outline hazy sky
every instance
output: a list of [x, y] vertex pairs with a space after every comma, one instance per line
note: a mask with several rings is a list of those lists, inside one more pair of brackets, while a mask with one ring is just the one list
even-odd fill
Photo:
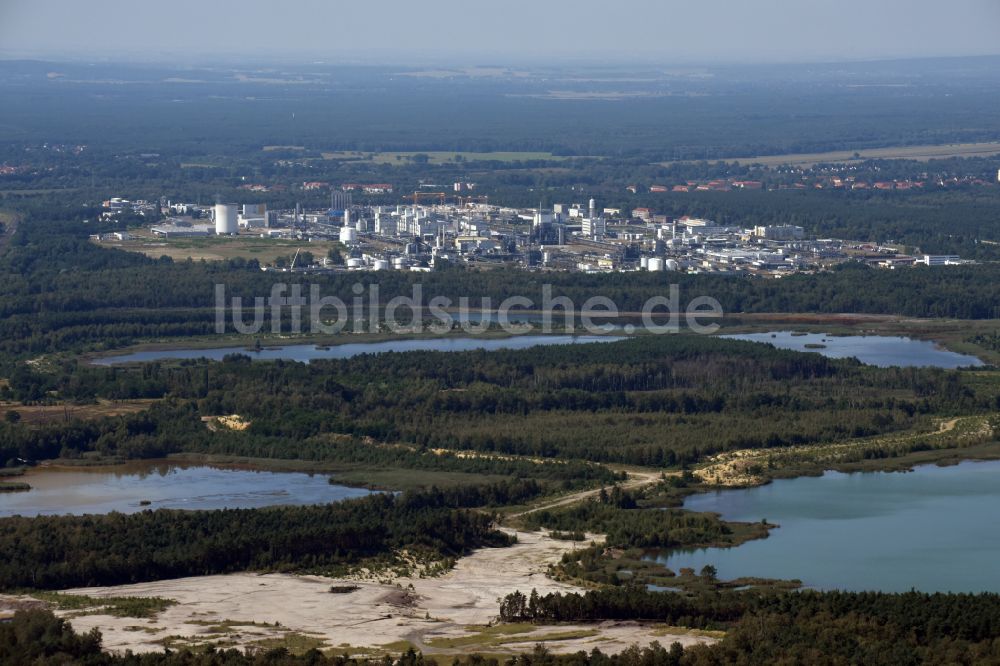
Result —
[[542, 60], [547, 58], [659, 60], [677, 62], [709, 62], [806, 61], [1000, 53], [1000, 2], [996, 0], [569, 0], [351, 0], [0, 0], [0, 52], [5, 56], [36, 56], [134, 54], [149, 60], [172, 54], [188, 59], [226, 55], [369, 59], [402, 62], [455, 58], [470, 59]]

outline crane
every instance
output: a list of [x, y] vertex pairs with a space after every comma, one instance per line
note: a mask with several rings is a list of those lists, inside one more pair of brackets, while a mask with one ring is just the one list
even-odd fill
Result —
[[472, 196], [464, 197], [460, 196], [456, 197], [460, 208], [468, 204], [473, 203], [488, 204], [489, 199], [488, 195], [480, 195], [478, 196]]
[[438, 197], [440, 204], [444, 204], [448, 193], [442, 192], [424, 192], [416, 191], [407, 197], [408, 198], [412, 197], [414, 205], [418, 205], [421, 197]]

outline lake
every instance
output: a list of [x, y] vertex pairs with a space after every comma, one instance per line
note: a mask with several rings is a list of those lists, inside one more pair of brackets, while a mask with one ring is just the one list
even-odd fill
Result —
[[1000, 530], [995, 517], [1000, 504], [1000, 461], [964, 463], [951, 467], [922, 466], [909, 473], [827, 473], [822, 476], [780, 480], [759, 488], [727, 490], [691, 496], [684, 501], [686, 510], [716, 512], [729, 520], [751, 522], [763, 520], [780, 525], [767, 539], [750, 541], [738, 547], [689, 550], [654, 557], [676, 572], [683, 566], [699, 570], [706, 564], [714, 565], [723, 580], [746, 576], [802, 580], [805, 586], [821, 589], [901, 591], [1000, 592]]
[[92, 362], [97, 365], [110, 365], [161, 360], [194, 359], [202, 358], [221, 361], [228, 354], [245, 354], [257, 360], [274, 360], [278, 359], [307, 362], [319, 359], [342, 359], [368, 353], [373, 354], [389, 352], [428, 351], [454, 351], [520, 349], [544, 345], [581, 344], [595, 342], [614, 342], [624, 338], [593, 335], [572, 336], [568, 335], [523, 335], [504, 338], [445, 337], [419, 339], [390, 340], [378, 342], [337, 344], [326, 348], [313, 345], [292, 345], [263, 348], [259, 351], [252, 351], [244, 347], [139, 351], [120, 355], [97, 358]]
[[[862, 363], [882, 367], [898, 366], [907, 367], [934, 367], [950, 369], [962, 367], [983, 365], [982, 361], [973, 356], [965, 355], [939, 348], [933, 342], [895, 336], [835, 336], [819, 333], [802, 334], [789, 331], [723, 335], [718, 337], [771, 344], [778, 348], [806, 352], [815, 352], [831, 358], [844, 358], [855, 357]], [[822, 345], [822, 348], [811, 348], [806, 345]]]
[[[100, 513], [115, 511], [126, 513], [162, 508], [202, 510], [228, 508], [257, 508], [276, 505], [298, 505], [319, 504], [369, 495], [369, 490], [329, 484], [327, 474], [257, 471], [244, 469], [143, 462], [111, 467], [79, 468], [33, 468], [15, 479], [32, 485], [31, 491], [0, 494], [0, 517]], [[151, 502], [148, 506], [140, 505], [143, 500]]]

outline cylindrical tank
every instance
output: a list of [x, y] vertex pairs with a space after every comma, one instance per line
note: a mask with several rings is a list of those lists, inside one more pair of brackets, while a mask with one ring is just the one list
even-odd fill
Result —
[[339, 238], [341, 243], [355, 243], [357, 239], [357, 230], [353, 227], [341, 227], [339, 233]]
[[394, 269], [399, 270], [405, 269], [407, 265], [406, 259], [402, 257], [396, 257], [392, 259], [392, 265]]
[[390, 270], [391, 267], [389, 262], [385, 260], [377, 260], [373, 262], [373, 270]]
[[216, 233], [220, 235], [225, 235], [236, 234], [238, 231], [238, 207], [234, 204], [216, 204], [214, 208]]
[[348, 258], [346, 264], [348, 268], [360, 268], [364, 265], [364, 261], [360, 258]]
[[676, 271], [680, 269], [679, 263], [674, 259], [666, 259], [665, 266], [666, 270], [672, 271]]
[[653, 257], [648, 259], [647, 269], [652, 272], [662, 271], [664, 266], [663, 259]]
[[640, 264], [639, 264], [641, 269], [648, 269], [649, 259], [649, 257], [644, 256], [640, 258]]
[[543, 263], [547, 265], [547, 264], [551, 263], [552, 256], [550, 252], [547, 251], [542, 253], [542, 259]]

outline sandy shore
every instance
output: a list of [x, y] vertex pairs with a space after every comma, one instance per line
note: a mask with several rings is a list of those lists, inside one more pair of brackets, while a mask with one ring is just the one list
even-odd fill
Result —
[[[66, 592], [94, 596], [158, 596], [178, 601], [151, 620], [95, 615], [70, 616], [75, 630], [101, 629], [106, 650], [160, 651], [166, 642], [176, 647], [214, 642], [226, 645], [247, 646], [291, 639], [319, 642], [318, 646], [360, 653], [379, 648], [400, 651], [409, 644], [429, 654], [465, 653], [475, 651], [497, 653], [531, 650], [537, 642], [544, 642], [553, 652], [573, 652], [597, 647], [608, 654], [633, 645], [708, 642], [714, 639], [636, 622], [608, 622], [595, 625], [576, 624], [544, 627], [512, 626], [489, 629], [470, 625], [487, 625], [496, 618], [499, 599], [512, 591], [537, 589], [540, 594], [581, 590], [574, 586], [551, 580], [546, 574], [547, 566], [576, 545], [572, 542], [554, 540], [541, 533], [517, 532], [518, 543], [512, 547], [483, 549], [459, 560], [452, 571], [434, 578], [400, 578], [388, 583], [278, 574], [240, 574], [186, 578], [122, 586], [72, 589]], [[357, 585], [357, 589], [348, 593], [330, 593], [331, 585]]]

